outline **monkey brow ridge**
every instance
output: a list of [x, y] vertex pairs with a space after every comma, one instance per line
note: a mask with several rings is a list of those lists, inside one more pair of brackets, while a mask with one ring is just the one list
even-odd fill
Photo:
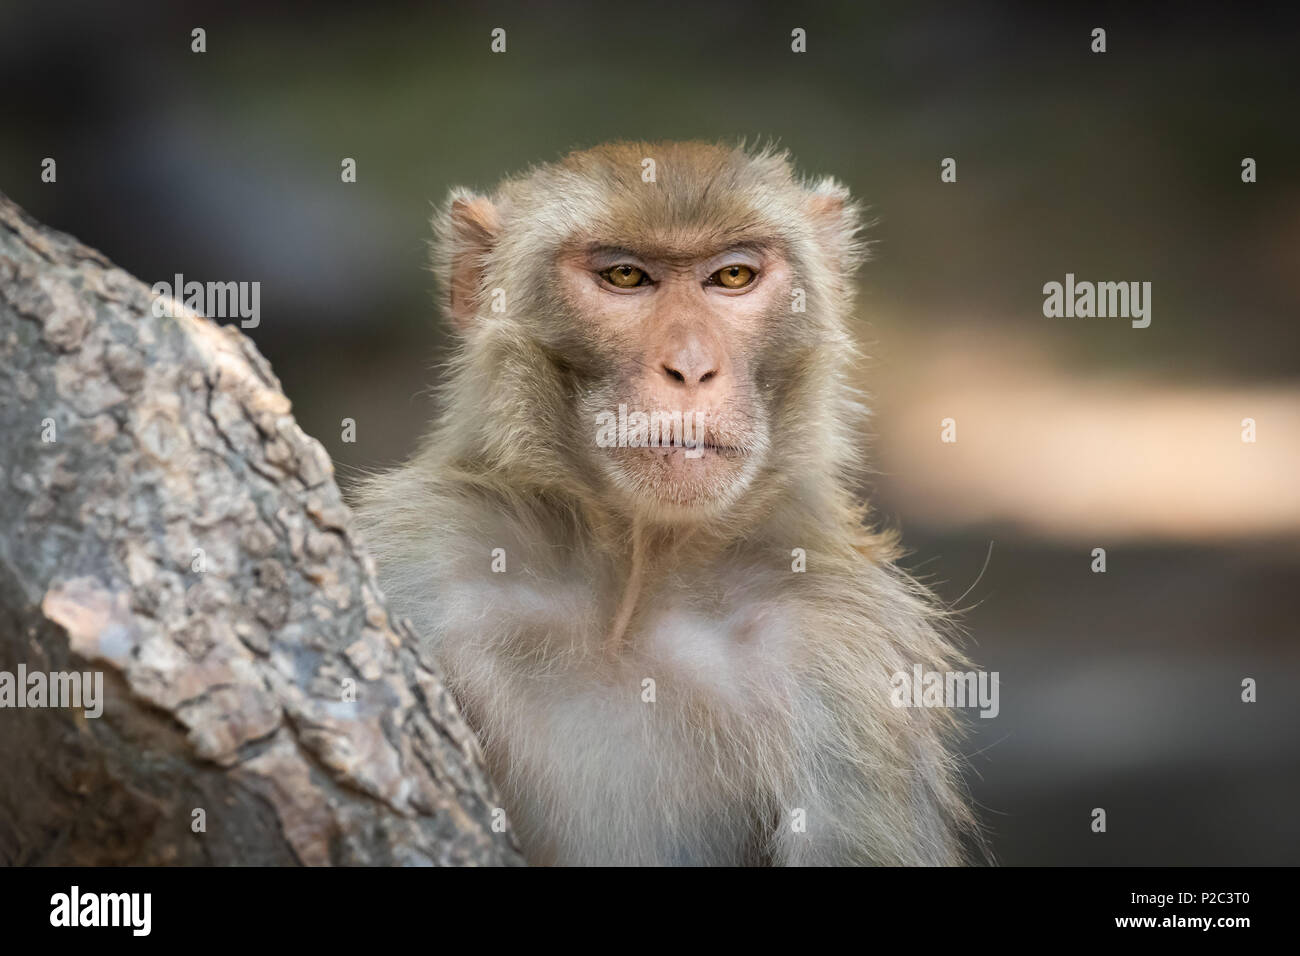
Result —
[[739, 254], [781, 250], [782, 244], [773, 239], [763, 238], [736, 240], [697, 239], [678, 241], [659, 239], [639, 241], [634, 244], [598, 242], [582, 245], [578, 249], [588, 257], [615, 260], [622, 258], [659, 262], [674, 265], [684, 265], [730, 252]]

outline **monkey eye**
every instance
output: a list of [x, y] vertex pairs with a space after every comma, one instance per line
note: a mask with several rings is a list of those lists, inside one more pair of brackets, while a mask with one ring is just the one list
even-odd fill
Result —
[[620, 264], [599, 272], [600, 276], [612, 285], [618, 288], [633, 288], [638, 286], [650, 284], [649, 278], [643, 270], [630, 264]]
[[730, 289], [738, 289], [746, 287], [754, 281], [756, 273], [751, 268], [740, 264], [735, 264], [724, 267], [713, 274], [709, 277], [710, 284], [715, 284]]

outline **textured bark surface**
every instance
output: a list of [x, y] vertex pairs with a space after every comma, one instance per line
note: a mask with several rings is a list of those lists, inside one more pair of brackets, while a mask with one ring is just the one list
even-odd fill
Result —
[[0, 708], [0, 864], [492, 864], [521, 862], [509, 838], [490, 829], [496, 798], [482, 770], [475, 740], [412, 633], [389, 619], [321, 446], [297, 428], [275, 376], [247, 337], [193, 315], [154, 317], [151, 291], [93, 250], [37, 224], [0, 196], [0, 672], [103, 671], [105, 704], [99, 719], [73, 708]]

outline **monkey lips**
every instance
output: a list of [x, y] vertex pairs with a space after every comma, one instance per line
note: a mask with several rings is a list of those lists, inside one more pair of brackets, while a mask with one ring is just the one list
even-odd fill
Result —
[[631, 498], [634, 508], [659, 513], [658, 517], [670, 517], [678, 509], [696, 510], [722, 508], [736, 499], [749, 484], [757, 467], [757, 454], [734, 438], [709, 429], [701, 439], [643, 445], [632, 444], [602, 449], [606, 459], [606, 471], [620, 490]]

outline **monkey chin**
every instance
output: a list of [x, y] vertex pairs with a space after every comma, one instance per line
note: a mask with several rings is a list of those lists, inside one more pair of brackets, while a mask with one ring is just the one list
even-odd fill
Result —
[[691, 455], [682, 447], [615, 448], [605, 463], [616, 485], [628, 499], [631, 511], [650, 521], [666, 523], [689, 523], [720, 515], [742, 495], [758, 470], [757, 455], [739, 449], [706, 444]]

